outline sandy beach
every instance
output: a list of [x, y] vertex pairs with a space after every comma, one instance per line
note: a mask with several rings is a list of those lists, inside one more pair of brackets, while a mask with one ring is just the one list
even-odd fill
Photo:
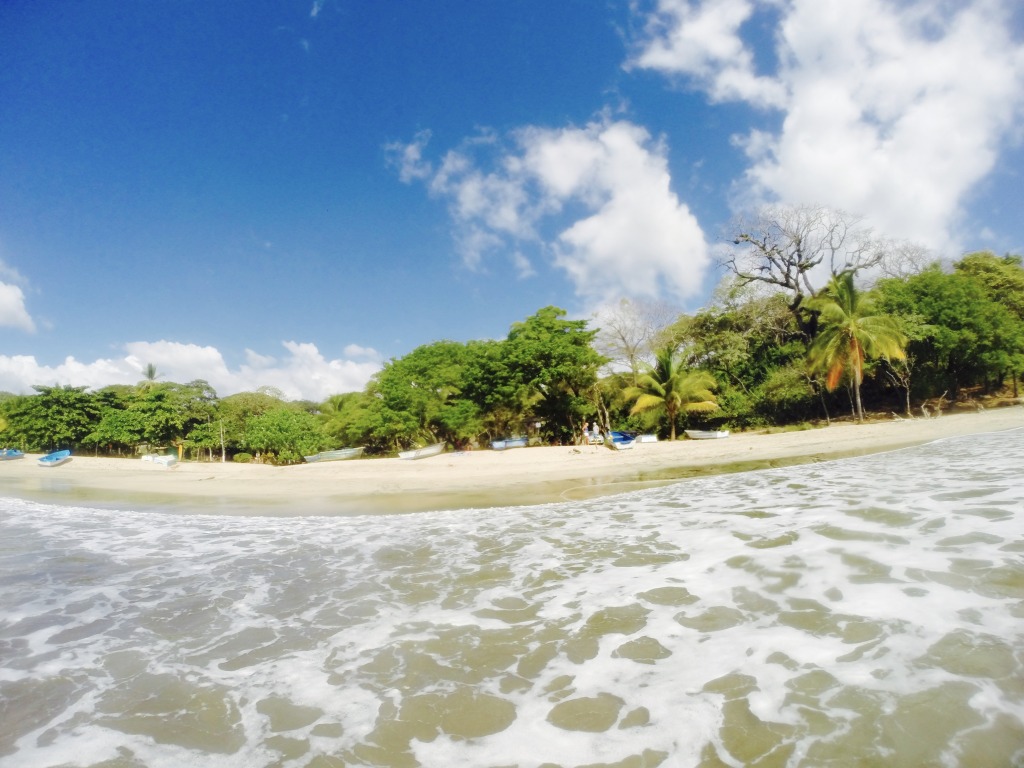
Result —
[[1024, 427], [1024, 407], [1019, 405], [971, 413], [947, 414], [938, 418], [835, 425], [799, 431], [734, 433], [725, 439], [643, 443], [628, 451], [614, 451], [602, 446], [533, 447], [502, 451], [485, 450], [444, 454], [415, 462], [395, 458], [365, 459], [281, 467], [242, 464], [184, 462], [171, 469], [136, 459], [97, 458], [79, 455], [60, 467], [39, 467], [34, 454], [20, 460], [0, 462], [0, 494], [60, 503], [164, 508], [179, 511], [279, 515], [384, 513], [544, 503], [613, 494], [709, 474], [806, 463], [892, 450], [948, 437]]

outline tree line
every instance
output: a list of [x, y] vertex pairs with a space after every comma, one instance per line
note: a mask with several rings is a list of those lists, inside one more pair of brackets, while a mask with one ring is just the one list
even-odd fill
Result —
[[277, 463], [293, 463], [319, 451], [344, 446], [365, 445], [367, 454], [387, 455], [414, 445], [443, 441], [458, 449], [485, 446], [493, 439], [523, 434], [546, 445], [576, 443], [586, 421], [611, 429], [653, 432], [674, 440], [680, 428], [747, 428], [784, 425], [843, 417], [863, 419], [866, 411], [911, 415], [935, 399], [955, 400], [966, 393], [1016, 390], [1024, 364], [1024, 270], [1020, 256], [973, 253], [948, 266], [922, 263], [921, 254], [907, 246], [874, 240], [850, 218], [824, 209], [777, 209], [738, 229], [727, 265], [731, 271], [707, 309], [681, 316], [660, 305], [626, 300], [598, 320], [572, 320], [558, 307], [546, 307], [511, 327], [505, 339], [426, 344], [386, 363], [362, 391], [335, 395], [322, 402], [288, 401], [271, 388], [219, 398], [207, 382], [163, 383], [151, 366], [137, 386], [113, 385], [94, 391], [72, 386], [36, 386], [33, 395], [4, 395], [0, 401], [0, 442], [29, 451], [69, 448], [105, 455], [137, 455], [140, 450], [179, 449], [190, 458], [246, 460], [256, 455]]

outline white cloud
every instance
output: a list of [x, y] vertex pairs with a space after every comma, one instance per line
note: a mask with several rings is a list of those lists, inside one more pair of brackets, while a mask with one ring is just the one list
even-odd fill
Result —
[[[423, 160], [424, 137], [421, 133], [411, 144], [389, 146], [403, 180], [424, 179], [431, 193], [447, 200], [455, 228], [454, 235], [465, 264], [476, 269], [489, 254], [503, 250], [523, 278], [536, 272], [520, 247], [529, 242], [551, 256], [553, 263], [571, 278], [579, 295], [592, 300], [625, 295], [654, 297], [666, 292], [683, 298], [698, 293], [709, 261], [704, 235], [693, 215], [671, 190], [665, 147], [641, 127], [626, 121], [598, 120], [580, 128], [551, 129], [529, 126], [512, 133], [508, 149], [494, 135], [484, 134], [447, 153], [436, 170]], [[555, 235], [545, 236], [544, 230], [555, 230]]]
[[9, 283], [0, 282], [0, 327], [8, 327], [20, 329], [31, 333], [36, 330], [35, 324], [26, 307], [24, 294], [20, 287]]
[[[655, 69], [671, 75], [683, 75], [691, 78], [717, 101], [739, 99], [763, 106], [782, 106], [785, 101], [785, 88], [774, 78], [756, 75], [754, 65], [754, 57], [740, 35], [740, 27], [751, 18], [758, 3], [754, 0], [705, 0], [701, 2], [686, 0], [659, 0], [657, 10], [648, 20], [645, 46], [631, 64], [639, 67]], [[761, 5], [776, 4], [762, 0]]]
[[32, 385], [74, 385], [95, 389], [114, 384], [134, 384], [142, 379], [147, 365], [155, 366], [159, 380], [183, 383], [198, 379], [204, 379], [222, 396], [269, 386], [279, 389], [287, 398], [320, 401], [334, 394], [361, 390], [372, 375], [381, 368], [380, 355], [372, 349], [353, 345], [345, 351], [348, 356], [362, 359], [326, 359], [315, 345], [308, 343], [282, 342], [287, 353], [281, 360], [246, 350], [246, 363], [231, 370], [217, 348], [162, 340], [155, 342], [131, 342], [124, 346], [125, 356], [83, 363], [70, 356], [57, 366], [42, 365], [32, 356], [0, 356], [0, 390], [30, 394]]
[[423, 151], [429, 141], [431, 135], [429, 131], [422, 131], [417, 133], [413, 141], [407, 144], [394, 143], [384, 146], [391, 164], [399, 169], [399, 177], [403, 183], [409, 183], [414, 180], [421, 180], [429, 177], [433, 170], [429, 162], [423, 161]]
[[[750, 161], [737, 203], [744, 206], [776, 201], [791, 204], [821, 204], [858, 213], [885, 235], [914, 240], [938, 250], [959, 250], [958, 227], [965, 200], [974, 186], [992, 170], [1024, 109], [1024, 46], [1011, 35], [1012, 0], [970, 0], [954, 3], [825, 0], [661, 0], [634, 65], [686, 76], [716, 100], [729, 99], [783, 109], [781, 128], [774, 132], [753, 131], [740, 142]], [[779, 20], [772, 39], [744, 40], [742, 26], [761, 10]], [[756, 75], [751, 64], [757, 53], [770, 53], [779, 63], [771, 75]]]

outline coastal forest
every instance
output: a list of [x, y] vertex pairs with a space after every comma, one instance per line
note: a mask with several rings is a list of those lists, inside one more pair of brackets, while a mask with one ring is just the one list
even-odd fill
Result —
[[397, 450], [442, 441], [459, 450], [486, 447], [492, 439], [522, 435], [542, 444], [572, 444], [580, 440], [584, 423], [674, 439], [683, 428], [738, 430], [799, 425], [843, 419], [928, 417], [955, 403], [979, 403], [992, 394], [1016, 398], [1024, 363], [1024, 269], [1021, 256], [974, 252], [950, 264], [924, 263], [921, 250], [871, 239], [855, 229], [853, 221], [821, 209], [791, 209], [756, 218], [735, 235], [724, 278], [708, 306], [694, 314], [680, 314], [659, 303], [626, 300], [590, 320], [570, 319], [564, 309], [548, 306], [512, 326], [504, 339], [462, 342], [437, 340], [387, 362], [362, 391], [337, 394], [322, 402], [290, 401], [271, 388], [220, 397], [206, 381], [168, 382], [150, 365], [137, 385], [115, 385], [89, 392], [85, 387], [37, 385], [31, 395], [0, 394], [0, 444], [34, 452], [66, 448], [95, 455], [134, 456], [147, 451], [172, 451], [197, 460], [257, 460], [286, 464], [323, 450], [364, 445], [367, 455], [393, 455]]

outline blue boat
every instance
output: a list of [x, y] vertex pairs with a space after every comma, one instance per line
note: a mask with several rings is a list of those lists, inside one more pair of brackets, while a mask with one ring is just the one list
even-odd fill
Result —
[[17, 449], [8, 448], [0, 450], [0, 460], [9, 460], [24, 458], [24, 453]]
[[624, 450], [633, 448], [636, 442], [635, 434], [617, 431], [612, 431], [606, 443], [610, 447], [616, 450]]
[[61, 450], [59, 451], [53, 452], [38, 459], [39, 466], [50, 467], [57, 466], [71, 460], [71, 450]]

